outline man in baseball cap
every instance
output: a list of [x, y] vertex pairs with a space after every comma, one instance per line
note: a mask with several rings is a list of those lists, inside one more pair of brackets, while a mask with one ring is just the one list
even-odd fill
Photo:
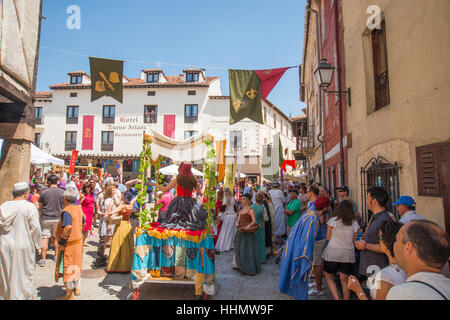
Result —
[[394, 203], [392, 204], [397, 206], [397, 210], [399, 214], [401, 217], [399, 221], [400, 223], [405, 224], [413, 220], [425, 220], [427, 219], [419, 215], [415, 212], [415, 202], [413, 198], [409, 196], [400, 196], [398, 200]]

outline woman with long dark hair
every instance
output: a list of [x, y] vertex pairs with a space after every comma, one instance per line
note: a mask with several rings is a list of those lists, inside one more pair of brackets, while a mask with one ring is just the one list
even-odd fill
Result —
[[349, 200], [344, 200], [335, 207], [333, 218], [329, 218], [326, 238], [329, 242], [323, 253], [325, 277], [327, 285], [331, 292], [334, 299], [339, 301], [339, 293], [333, 278], [339, 272], [339, 276], [344, 300], [349, 300], [350, 296], [350, 292], [347, 286], [347, 281], [348, 277], [352, 272], [355, 261], [355, 250], [354, 243], [358, 234], [359, 226], [356, 220], [356, 215], [353, 209], [353, 205]]
[[190, 164], [182, 162], [178, 170], [179, 174], [171, 181], [169, 185], [165, 187], [154, 184], [157, 188], [164, 192], [176, 187], [177, 196], [171, 202], [167, 209], [165, 217], [160, 226], [176, 226], [194, 231], [198, 231], [204, 229], [204, 228], [208, 214], [202, 205], [203, 204], [192, 196], [195, 190], [199, 195], [201, 192], [197, 180], [192, 173]]
[[94, 212], [94, 206], [95, 202], [93, 192], [94, 191], [88, 183], [84, 184], [82, 189], [82, 193], [80, 197], [80, 204], [86, 220], [85, 226], [83, 230], [84, 246], [88, 245], [86, 241], [89, 234], [91, 232]]

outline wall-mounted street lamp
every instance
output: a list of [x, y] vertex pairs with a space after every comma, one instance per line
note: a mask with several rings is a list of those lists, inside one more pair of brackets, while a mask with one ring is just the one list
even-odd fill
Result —
[[315, 77], [319, 87], [324, 88], [324, 92], [328, 93], [347, 94], [347, 97], [348, 105], [351, 106], [351, 90], [349, 87], [347, 91], [328, 91], [328, 87], [331, 85], [333, 78], [335, 67], [328, 63], [326, 59], [322, 59], [319, 64], [317, 68], [314, 72]]

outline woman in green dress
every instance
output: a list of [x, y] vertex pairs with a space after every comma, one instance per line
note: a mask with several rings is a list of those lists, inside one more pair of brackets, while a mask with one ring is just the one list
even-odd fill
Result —
[[251, 207], [255, 213], [256, 223], [261, 226], [255, 233], [258, 245], [258, 250], [261, 264], [267, 262], [266, 250], [265, 245], [265, 221], [267, 221], [267, 214], [265, 206], [263, 204], [263, 197], [262, 193], [258, 193], [255, 197], [256, 203], [251, 205]]
[[251, 196], [245, 193], [240, 199], [243, 206], [241, 208], [236, 222], [237, 232], [235, 239], [235, 254], [233, 262], [233, 268], [239, 270], [244, 274], [253, 276], [261, 271], [261, 264], [259, 256], [258, 243], [256, 237], [255, 232], [259, 226], [257, 225], [254, 212], [250, 205], [251, 205]]

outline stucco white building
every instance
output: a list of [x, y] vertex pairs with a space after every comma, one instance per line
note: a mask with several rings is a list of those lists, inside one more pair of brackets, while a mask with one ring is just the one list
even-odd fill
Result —
[[[183, 141], [198, 133], [210, 133], [218, 140], [227, 140], [226, 157], [232, 160], [237, 152], [246, 159], [241, 172], [256, 177], [261, 174], [261, 159], [264, 145], [270, 144], [275, 133], [280, 132], [286, 159], [293, 159], [292, 151], [296, 149], [290, 119], [267, 99], [262, 101], [264, 125], [246, 119], [229, 126], [229, 96], [222, 95], [219, 77], [206, 77], [204, 69], [187, 69], [177, 76], [168, 76], [160, 69], [147, 69], [141, 71], [141, 78], [123, 78], [124, 91], [122, 104], [110, 97], [103, 97], [91, 103], [90, 76], [82, 71], [68, 73], [68, 82], [50, 86], [51, 92], [38, 92], [36, 105], [36, 144], [46, 152], [69, 161], [72, 150], [79, 150], [79, 157], [81, 165], [105, 166], [110, 174], [115, 174], [114, 164], [122, 163], [124, 178], [136, 175], [143, 132], [149, 129], [168, 135], [174, 140]], [[93, 131], [86, 134], [92, 134], [93, 140], [92, 148], [83, 148], [83, 121], [86, 116], [93, 116]], [[171, 125], [175, 126], [173, 132], [165, 132]]]

